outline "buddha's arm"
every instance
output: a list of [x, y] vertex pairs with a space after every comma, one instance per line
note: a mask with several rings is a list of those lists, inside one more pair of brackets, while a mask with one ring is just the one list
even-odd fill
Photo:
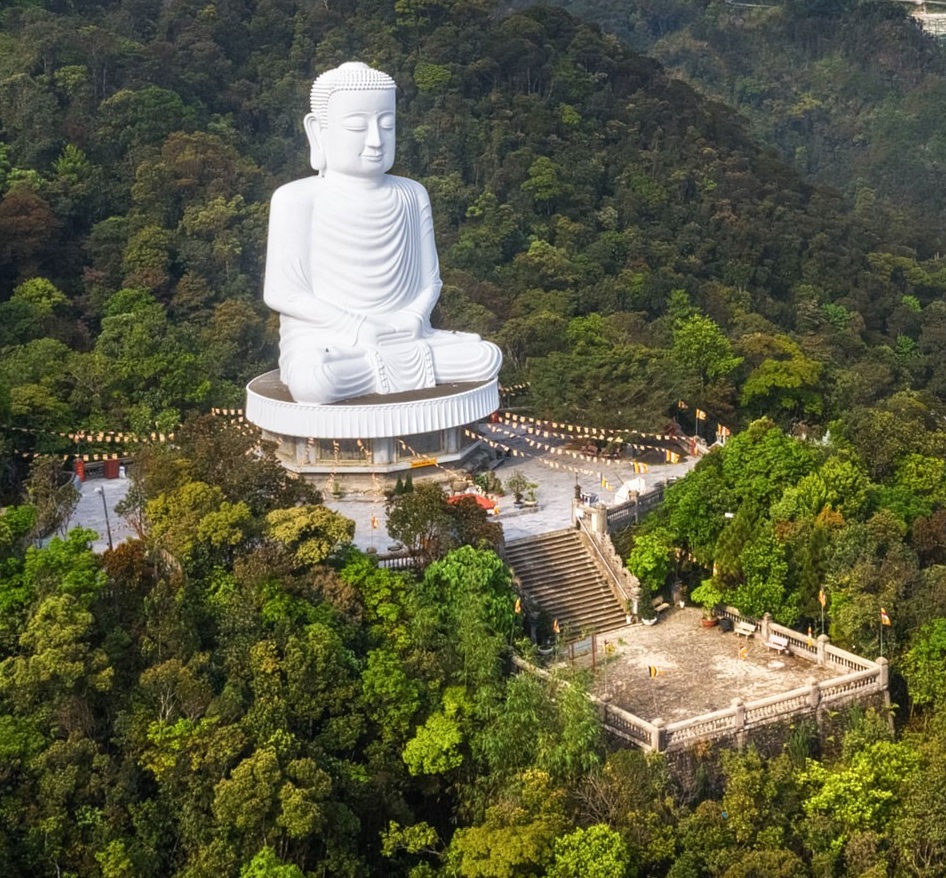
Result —
[[314, 328], [330, 331], [337, 334], [341, 342], [355, 344], [365, 318], [361, 315], [345, 310], [332, 301], [316, 295], [311, 282], [308, 238], [311, 219], [311, 194], [305, 185], [310, 181], [302, 180], [282, 187], [273, 194], [270, 210], [264, 290], [264, 299], [267, 305], [279, 314], [312, 324]]
[[420, 239], [423, 286], [410, 309], [421, 315], [425, 323], [429, 324], [430, 315], [439, 297], [442, 285], [439, 273], [439, 262], [435, 240], [431, 206], [428, 193], [423, 187], [417, 184], [420, 190], [419, 196], [420, 208]]
[[431, 209], [429, 197], [424, 187], [413, 181], [409, 182], [415, 189], [419, 211], [419, 232], [418, 245], [420, 264], [420, 283], [412, 301], [399, 312], [386, 316], [389, 326], [398, 331], [405, 331], [414, 336], [427, 334], [430, 330], [430, 315], [439, 297], [442, 284], [439, 274], [439, 262], [435, 243]]

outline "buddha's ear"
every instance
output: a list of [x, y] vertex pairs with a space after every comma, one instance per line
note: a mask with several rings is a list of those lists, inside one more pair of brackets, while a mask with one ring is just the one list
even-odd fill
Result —
[[318, 119], [315, 114], [309, 113], [304, 117], [304, 126], [310, 146], [310, 163], [313, 169], [320, 172], [324, 171], [325, 167], [325, 156], [323, 146], [323, 132]]

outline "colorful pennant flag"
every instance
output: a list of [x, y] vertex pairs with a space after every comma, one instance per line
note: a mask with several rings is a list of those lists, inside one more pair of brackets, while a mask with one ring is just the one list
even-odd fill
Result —
[[664, 670], [654, 666], [649, 666], [648, 668], [649, 678], [655, 678], [662, 675], [666, 672]]
[[517, 597], [514, 608], [514, 612], [517, 614], [521, 614], [522, 610], [521, 598]]
[[891, 626], [892, 624], [891, 620], [885, 609], [886, 608], [881, 607], [880, 612], [880, 618], [882, 625], [887, 626]]
[[696, 420], [706, 420], [707, 416], [706, 412], [698, 408], [695, 413]]

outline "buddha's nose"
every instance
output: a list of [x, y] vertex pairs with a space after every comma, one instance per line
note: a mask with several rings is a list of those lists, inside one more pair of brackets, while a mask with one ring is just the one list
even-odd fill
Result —
[[365, 143], [368, 148], [380, 149], [382, 145], [382, 141], [379, 122], [376, 116], [368, 119], [368, 129]]

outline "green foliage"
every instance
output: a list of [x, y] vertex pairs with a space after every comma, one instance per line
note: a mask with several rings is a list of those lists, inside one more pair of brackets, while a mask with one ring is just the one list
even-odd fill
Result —
[[335, 551], [339, 545], [352, 539], [355, 527], [353, 522], [323, 506], [317, 505], [273, 510], [266, 515], [267, 535], [288, 549], [299, 566], [307, 566], [320, 563]]
[[632, 874], [629, 852], [621, 835], [605, 825], [596, 824], [584, 829], [578, 829], [556, 840], [554, 848], [554, 862], [546, 874], [550, 878], [618, 878]]
[[811, 761], [801, 779], [810, 789], [802, 805], [809, 821], [808, 829], [816, 850], [822, 847], [838, 854], [853, 834], [869, 831], [881, 832], [898, 809], [901, 789], [920, 768], [920, 756], [909, 746], [879, 740], [852, 754], [847, 763], [833, 770]]
[[903, 672], [908, 684], [910, 696], [914, 704], [940, 706], [946, 698], [946, 618], [937, 618], [926, 624], [915, 634], [911, 648], [904, 655]]
[[513, 878], [516, 874], [539, 874], [553, 862], [553, 844], [567, 826], [561, 792], [553, 787], [548, 776], [539, 771], [529, 771], [520, 776], [502, 799], [487, 809], [485, 820], [479, 825], [458, 829], [454, 835], [446, 854], [447, 866], [464, 878]]
[[691, 399], [702, 401], [709, 384], [724, 380], [741, 364], [742, 358], [733, 354], [731, 345], [718, 325], [710, 318], [699, 315], [693, 315], [676, 323], [673, 329], [673, 344], [670, 355], [679, 375], [678, 379], [681, 395]]
[[240, 870], [240, 878], [303, 878], [303, 872], [295, 865], [283, 863], [271, 848], [265, 847], [245, 866]]
[[415, 735], [406, 745], [403, 756], [405, 762], [412, 775], [431, 774], [445, 774], [459, 767], [463, 761], [463, 756], [459, 749], [463, 736], [456, 721], [443, 714], [432, 714], [423, 726], [418, 727]]
[[669, 533], [659, 529], [646, 533], [641, 533], [635, 537], [633, 546], [626, 560], [626, 567], [652, 590], [656, 591], [663, 587], [672, 569], [673, 548], [669, 538]]

